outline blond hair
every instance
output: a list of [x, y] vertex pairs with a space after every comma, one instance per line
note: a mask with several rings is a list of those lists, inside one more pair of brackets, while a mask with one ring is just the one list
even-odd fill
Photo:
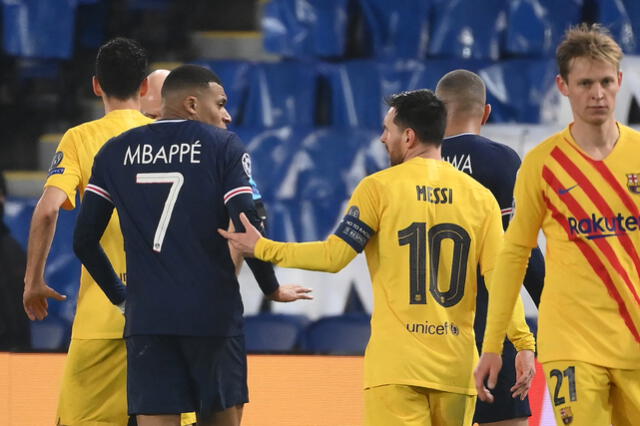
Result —
[[582, 57], [586, 57], [595, 60], [604, 61], [616, 66], [618, 69], [623, 56], [622, 50], [618, 44], [612, 37], [607, 29], [600, 24], [588, 24], [584, 23], [568, 29], [563, 40], [559, 45], [556, 51], [556, 58], [560, 74], [563, 79], [567, 81], [572, 62], [575, 58]]

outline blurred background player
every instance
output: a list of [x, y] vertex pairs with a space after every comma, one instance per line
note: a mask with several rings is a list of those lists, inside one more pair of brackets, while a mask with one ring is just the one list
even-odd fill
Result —
[[148, 84], [148, 88], [147, 93], [143, 96], [141, 96], [140, 103], [140, 109], [143, 114], [148, 117], [155, 120], [161, 115], [162, 102], [161, 89], [166, 78], [170, 71], [165, 69], [159, 69], [152, 72], [147, 76]]
[[495, 382], [501, 360], [499, 355], [509, 314], [518, 293], [531, 248], [535, 247], [539, 230], [543, 230], [547, 240], [547, 274], [539, 312], [539, 355], [547, 380], [557, 423], [581, 425], [633, 425], [640, 419], [640, 236], [638, 224], [640, 215], [640, 134], [615, 120], [616, 95], [620, 89], [622, 77], [619, 67], [623, 51], [602, 26], [585, 24], [569, 30], [558, 47], [556, 56], [560, 73], [556, 79], [558, 90], [570, 100], [574, 120], [567, 128], [544, 141], [526, 155], [516, 181], [515, 196], [517, 211], [507, 231], [492, 283], [487, 324], [482, 357], [476, 373], [476, 385], [482, 398], [492, 399], [483, 382], [488, 375], [489, 390]]
[[22, 351], [30, 349], [30, 326], [28, 318], [21, 308], [21, 298], [24, 288], [23, 275], [26, 262], [26, 256], [21, 246], [11, 235], [9, 229], [4, 222], [4, 209], [7, 193], [7, 188], [4, 175], [0, 170], [0, 351]]
[[[491, 107], [486, 102], [486, 88], [481, 78], [475, 73], [461, 69], [450, 72], [441, 78], [436, 87], [436, 95], [445, 103], [447, 110], [447, 126], [442, 146], [442, 157], [459, 169], [470, 175], [493, 193], [498, 202], [503, 217], [503, 229], [507, 228], [513, 205], [513, 189], [520, 160], [516, 152], [507, 146], [493, 141], [479, 135], [481, 127], [486, 123], [491, 112]], [[503, 365], [497, 385], [493, 390], [495, 401], [492, 405], [478, 399], [474, 416], [474, 422], [482, 424], [488, 423], [504, 425], [526, 426], [531, 412], [528, 399], [512, 398], [510, 388], [516, 381], [515, 356], [532, 356], [532, 352], [526, 351], [518, 354], [510, 341], [504, 340]], [[535, 248], [532, 253], [524, 283], [537, 307], [544, 280], [544, 261], [540, 248]], [[478, 292], [474, 325], [477, 347], [480, 352], [485, 327], [488, 296], [483, 277], [478, 273]]]
[[[256, 226], [262, 226], [254, 204], [250, 183], [250, 159], [238, 137], [225, 129], [229, 116], [225, 106], [227, 98], [219, 78], [208, 69], [193, 65], [185, 65], [172, 70], [162, 88], [163, 108], [160, 120], [125, 133], [107, 144], [96, 157], [93, 172], [79, 216], [74, 237], [74, 250], [115, 306], [120, 306], [126, 313], [125, 337], [128, 351], [129, 413], [137, 415], [139, 426], [180, 425], [180, 412], [196, 411], [199, 425], [240, 425], [243, 405], [248, 399], [241, 297], [233, 263], [225, 240], [214, 231], [227, 226], [230, 216], [239, 227], [238, 214], [245, 211]], [[127, 255], [128, 283], [126, 288], [100, 247], [100, 240], [114, 208], [119, 210]], [[279, 286], [271, 264], [248, 258], [248, 263], [264, 293], [274, 300], [285, 302], [310, 298], [310, 290], [297, 285]]]
[[[147, 91], [147, 55], [135, 41], [117, 37], [101, 46], [97, 53], [93, 83], [93, 92], [103, 100], [105, 117], [69, 129], [63, 136], [51, 165], [43, 193], [34, 211], [30, 231], [23, 303], [30, 320], [43, 320], [48, 314], [48, 297], [63, 301], [65, 297], [47, 285], [44, 279], [44, 267], [55, 231], [59, 208], [74, 209], [78, 192], [83, 196], [90, 177], [94, 156], [106, 141], [124, 131], [151, 121], [140, 113], [140, 97]], [[56, 421], [64, 425], [95, 423], [126, 426], [128, 420], [126, 401], [126, 351], [122, 334], [124, 319], [120, 311], [111, 304], [83, 267], [76, 312], [73, 324], [72, 336], [64, 371]], [[113, 215], [101, 244], [113, 263], [118, 274], [126, 281], [126, 269], [122, 238], [117, 215]]]
[[[483, 275], [491, 272], [502, 238], [501, 216], [498, 205], [488, 189], [441, 159], [440, 148], [446, 125], [446, 106], [429, 90], [418, 90], [391, 96], [381, 139], [387, 149], [392, 167], [367, 177], [356, 188], [347, 207], [347, 213], [335, 233], [323, 242], [299, 243], [279, 243], [264, 238], [243, 218], [247, 232], [234, 234], [219, 230], [239, 251], [282, 266], [333, 272], [341, 270], [360, 252], [365, 251], [373, 284], [374, 302], [370, 339], [365, 354], [365, 421], [367, 425], [406, 425], [409, 418], [416, 425], [450, 425], [471, 424], [475, 403], [472, 368], [477, 356], [473, 334], [473, 319], [475, 308], [476, 272], [479, 267]], [[531, 352], [526, 374], [521, 374], [515, 394], [526, 395], [532, 379], [534, 340], [525, 322], [523, 307], [520, 303], [513, 319], [510, 335], [518, 349]]]

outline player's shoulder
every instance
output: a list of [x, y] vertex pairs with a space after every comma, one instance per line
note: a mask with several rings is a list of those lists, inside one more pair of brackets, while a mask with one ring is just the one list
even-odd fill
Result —
[[628, 140], [630, 140], [634, 143], [640, 143], [640, 131], [625, 125], [621, 123], [617, 123], [620, 130], [621, 136], [622, 137]]
[[523, 162], [530, 163], [543, 163], [553, 150], [560, 145], [566, 144], [571, 138], [569, 126], [564, 129], [551, 135], [530, 150], [524, 157]]

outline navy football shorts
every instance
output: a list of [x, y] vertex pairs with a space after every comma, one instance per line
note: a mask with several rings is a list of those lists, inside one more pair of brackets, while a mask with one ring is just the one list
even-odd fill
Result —
[[510, 388], [515, 384], [516, 378], [516, 372], [514, 362], [517, 352], [513, 346], [509, 341], [505, 341], [503, 353], [502, 357], [503, 365], [498, 377], [498, 382], [492, 393], [495, 399], [493, 403], [486, 403], [477, 398], [473, 423], [485, 423], [496, 422], [509, 419], [524, 418], [531, 416], [530, 406], [528, 397], [523, 400], [519, 398], [512, 398]]
[[128, 408], [130, 415], [145, 415], [176, 414], [195, 411], [203, 421], [212, 414], [230, 407], [248, 402], [246, 349], [243, 336], [228, 337], [198, 336], [143, 335], [126, 337], [128, 366], [127, 375]]

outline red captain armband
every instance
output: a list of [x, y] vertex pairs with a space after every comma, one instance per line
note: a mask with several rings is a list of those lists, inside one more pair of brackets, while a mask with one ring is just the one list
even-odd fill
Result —
[[352, 206], [344, 217], [334, 234], [335, 235], [343, 240], [357, 252], [359, 253], [363, 251], [370, 238], [374, 235], [374, 230], [365, 223], [359, 219], [359, 208], [356, 206]]

